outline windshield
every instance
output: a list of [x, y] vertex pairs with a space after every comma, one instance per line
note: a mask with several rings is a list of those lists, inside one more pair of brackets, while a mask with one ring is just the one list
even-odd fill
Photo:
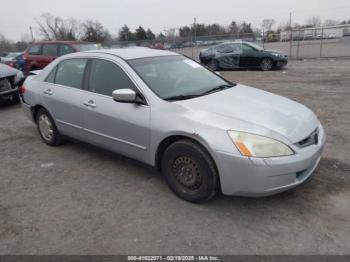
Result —
[[75, 44], [73, 45], [77, 50], [82, 51], [91, 51], [99, 49], [99, 45], [97, 44]]
[[199, 64], [183, 56], [177, 55], [172, 56], [168, 56], [145, 58], [130, 60], [128, 62], [155, 94], [164, 99], [167, 99], [171, 97], [184, 96], [198, 96], [218, 87], [223, 86], [232, 85]]
[[264, 50], [264, 48], [256, 44], [252, 43], [247, 43], [245, 44], [249, 45], [254, 48], [260, 51], [263, 50]]

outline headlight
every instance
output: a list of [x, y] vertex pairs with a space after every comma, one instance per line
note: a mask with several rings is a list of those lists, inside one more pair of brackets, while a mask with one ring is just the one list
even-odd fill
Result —
[[289, 147], [283, 143], [273, 139], [262, 136], [252, 134], [243, 132], [231, 131], [227, 131], [230, 137], [237, 148], [243, 156], [254, 157], [266, 158], [271, 157], [276, 157], [292, 155], [294, 154], [293, 150]]
[[271, 54], [277, 57], [283, 57], [283, 55], [278, 53], [273, 53]]

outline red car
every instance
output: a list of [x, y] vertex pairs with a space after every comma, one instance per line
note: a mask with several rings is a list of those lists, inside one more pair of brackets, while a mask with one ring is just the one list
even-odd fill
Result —
[[99, 47], [97, 44], [87, 42], [67, 41], [41, 41], [43, 42], [38, 42], [31, 44], [23, 54], [23, 58], [25, 62], [25, 72], [27, 75], [30, 71], [43, 69], [45, 67], [51, 62], [60, 56], [75, 52], [95, 50]]

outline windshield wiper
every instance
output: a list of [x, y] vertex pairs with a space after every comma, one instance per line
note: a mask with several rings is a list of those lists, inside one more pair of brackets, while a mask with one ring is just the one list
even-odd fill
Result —
[[233, 85], [228, 84], [225, 84], [218, 86], [206, 91], [200, 95], [205, 95], [209, 94], [223, 90], [228, 89], [233, 87]]
[[164, 98], [164, 100], [168, 101], [172, 101], [183, 100], [190, 99], [202, 96], [216, 92], [230, 88], [231, 88], [235, 85], [226, 84], [225, 84], [218, 86], [204, 92], [199, 94], [185, 95], [180, 95]]
[[181, 95], [175, 96], [164, 98], [164, 100], [169, 101], [174, 101], [183, 100], [195, 98], [201, 96], [201, 94], [199, 95]]

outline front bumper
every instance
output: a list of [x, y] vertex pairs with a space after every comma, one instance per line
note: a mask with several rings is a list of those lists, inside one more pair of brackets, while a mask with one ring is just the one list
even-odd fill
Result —
[[320, 124], [320, 138], [318, 144], [312, 145], [298, 150], [295, 155], [286, 157], [266, 158], [250, 158], [223, 152], [216, 152], [216, 156], [219, 162], [218, 166], [219, 170], [222, 193], [226, 195], [232, 195], [252, 197], [261, 197], [276, 194], [295, 187], [306, 181], [313, 173], [320, 161], [325, 142], [325, 135], [322, 127]]
[[281, 68], [287, 65], [288, 64], [288, 60], [286, 59], [283, 59], [279, 60], [275, 62], [275, 67], [280, 68]]
[[17, 88], [12, 88], [14, 89], [10, 89], [3, 91], [0, 92], [0, 96], [6, 96], [11, 95], [15, 93], [18, 93], [19, 89]]

